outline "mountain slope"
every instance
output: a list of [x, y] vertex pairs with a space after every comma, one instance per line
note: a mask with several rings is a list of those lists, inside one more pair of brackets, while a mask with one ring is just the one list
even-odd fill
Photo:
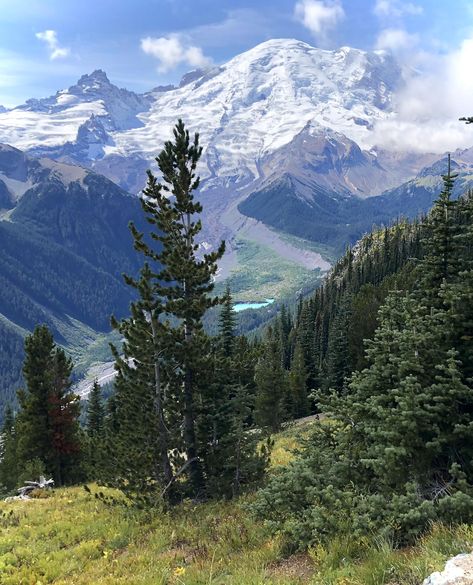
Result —
[[4, 201], [0, 216], [0, 322], [2, 332], [2, 351], [0, 355], [0, 386], [4, 396], [12, 397], [12, 384], [18, 382], [22, 351], [18, 352], [23, 335], [39, 323], [48, 323], [59, 342], [69, 345], [80, 330], [87, 331], [91, 340], [94, 332], [109, 331], [109, 319], [112, 312], [121, 315], [127, 312], [131, 296], [129, 288], [122, 282], [122, 271], [136, 273], [139, 265], [127, 225], [130, 219], [142, 226], [141, 210], [138, 199], [130, 196], [107, 179], [84, 169], [44, 159], [32, 159], [17, 149], [0, 144], [0, 180], [3, 185]]
[[[427, 212], [440, 192], [442, 183], [441, 175], [446, 173], [448, 162], [446, 157], [442, 157], [433, 164], [425, 168], [414, 178], [393, 189], [389, 189], [378, 196], [362, 199], [353, 196], [338, 183], [334, 181], [316, 183], [308, 177], [301, 181], [299, 173], [293, 174], [282, 169], [282, 174], [252, 193], [239, 204], [239, 209], [242, 213], [275, 228], [302, 238], [333, 246], [340, 255], [347, 243], [353, 244], [374, 225], [388, 225], [393, 220], [399, 217], [413, 218]], [[452, 170], [458, 175], [455, 183], [454, 196], [458, 196], [473, 186], [473, 162], [471, 153], [472, 149], [459, 151], [452, 156]], [[366, 162], [362, 160], [364, 167], [368, 168]]]

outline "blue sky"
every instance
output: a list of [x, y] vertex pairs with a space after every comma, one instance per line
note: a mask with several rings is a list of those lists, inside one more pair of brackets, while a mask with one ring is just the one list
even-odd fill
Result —
[[176, 82], [183, 73], [201, 65], [224, 62], [235, 55], [269, 38], [292, 37], [326, 48], [348, 45], [364, 49], [386, 48], [398, 53], [406, 60], [415, 53], [432, 55], [455, 52], [464, 40], [473, 37], [473, 0], [299, 0], [103, 0], [0, 0], [0, 104], [11, 106], [21, 103], [27, 98], [47, 96], [74, 83], [81, 74], [102, 68], [116, 85], [143, 92], [157, 85]]

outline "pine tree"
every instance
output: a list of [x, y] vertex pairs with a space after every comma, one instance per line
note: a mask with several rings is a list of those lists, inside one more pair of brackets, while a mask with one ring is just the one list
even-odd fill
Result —
[[181, 373], [179, 381], [182, 386], [182, 394], [184, 437], [188, 468], [193, 489], [196, 495], [202, 492], [204, 488], [195, 429], [196, 417], [196, 396], [195, 379], [200, 375], [199, 370], [205, 366], [205, 359], [201, 361], [202, 351], [201, 342], [202, 318], [207, 309], [220, 303], [220, 298], [209, 296], [214, 287], [213, 278], [217, 270], [217, 261], [224, 255], [225, 245], [223, 241], [216, 251], [204, 254], [201, 259], [197, 255], [199, 247], [195, 240], [202, 228], [201, 221], [195, 219], [202, 211], [202, 205], [194, 199], [194, 193], [199, 187], [200, 180], [195, 171], [202, 152], [197, 133], [192, 142], [183, 122], [179, 120], [174, 130], [174, 141], [168, 141], [156, 160], [164, 183], [159, 183], [154, 175], [148, 170], [148, 183], [141, 202], [149, 224], [156, 226], [150, 237], [161, 244], [160, 251], [155, 251], [145, 241], [143, 235], [132, 225], [136, 248], [162, 266], [154, 276], [154, 289], [165, 305], [165, 312], [180, 324], [171, 330], [174, 337], [173, 354], [177, 366], [176, 371]]
[[457, 220], [459, 224], [459, 232], [456, 238], [456, 243], [459, 248], [459, 267], [457, 280], [450, 286], [442, 291], [449, 309], [450, 323], [452, 330], [452, 339], [455, 347], [459, 353], [458, 357], [461, 362], [464, 379], [471, 385], [473, 381], [473, 192], [469, 191], [458, 201], [457, 212]]
[[21, 409], [17, 419], [18, 445], [18, 459], [20, 465], [24, 465], [29, 461], [37, 459], [43, 462], [48, 472], [53, 474], [56, 484], [61, 485], [69, 482], [77, 476], [80, 451], [79, 430], [79, 398], [71, 392], [71, 382], [72, 362], [59, 347], [55, 344], [51, 333], [45, 325], [37, 327], [25, 341], [25, 359], [23, 372], [26, 383], [26, 390], [19, 390], [19, 398]]
[[459, 266], [458, 241], [458, 224], [455, 219], [455, 210], [457, 203], [452, 198], [455, 176], [451, 172], [450, 154], [449, 154], [447, 174], [442, 176], [443, 182], [443, 189], [435, 203], [423, 227], [424, 232], [423, 243], [425, 255], [419, 264], [418, 273], [418, 296], [422, 298], [427, 310], [431, 307], [440, 308], [444, 306], [444, 299], [439, 295], [441, 284], [449, 285], [457, 275]]
[[87, 434], [88, 454], [87, 458], [88, 474], [91, 479], [98, 479], [102, 474], [104, 465], [105, 429], [105, 407], [102, 398], [102, 391], [97, 379], [95, 379], [87, 400]]
[[346, 379], [352, 371], [349, 348], [349, 339], [348, 334], [351, 315], [351, 295], [345, 295], [340, 298], [339, 305], [331, 323], [327, 352], [328, 353], [325, 384], [326, 388], [331, 388], [340, 391], [343, 389]]
[[170, 455], [171, 447], [179, 449], [179, 443], [171, 444], [170, 429], [171, 425], [170, 414], [172, 410], [170, 406], [174, 399], [169, 388], [168, 370], [172, 365], [166, 353], [170, 336], [168, 323], [162, 321], [162, 305], [154, 290], [153, 273], [147, 262], [142, 269], [139, 281], [127, 276], [126, 281], [138, 291], [139, 299], [131, 305], [131, 316], [121, 321], [112, 318], [112, 325], [123, 337], [121, 352], [112, 345], [117, 373], [115, 394], [111, 403], [111, 411], [108, 418], [107, 447], [107, 457], [110, 462], [107, 484], [121, 489], [133, 503], [141, 504], [159, 503], [159, 493], [169, 499], [172, 494], [171, 488], [174, 481], [174, 475]]
[[102, 398], [101, 386], [98, 383], [97, 379], [95, 379], [91, 390], [88, 397], [87, 406], [87, 433], [90, 438], [96, 438], [98, 439], [103, 438], [105, 430], [105, 409]]
[[307, 385], [307, 373], [305, 363], [303, 350], [300, 344], [296, 344], [293, 358], [291, 362], [291, 367], [288, 379], [288, 385], [290, 396], [290, 402], [292, 406], [292, 417], [297, 419], [306, 416], [310, 413]]
[[71, 391], [72, 382], [71, 377], [73, 366], [72, 360], [68, 358], [63, 350], [56, 346], [53, 353], [52, 370], [52, 387], [49, 394], [49, 419], [53, 464], [53, 475], [58, 486], [81, 478], [80, 461], [81, 450], [79, 417], [80, 413], [80, 398]]
[[197, 421], [197, 434], [201, 450], [201, 455], [206, 486], [206, 492], [208, 496], [234, 497], [238, 495], [242, 487], [260, 479], [268, 462], [267, 448], [259, 449], [260, 434], [250, 427], [252, 420], [251, 416], [254, 406], [253, 384], [249, 376], [254, 368], [245, 338], [236, 338], [234, 334], [234, 312], [229, 286], [227, 288], [219, 321], [219, 332], [205, 376], [199, 389], [199, 413]]

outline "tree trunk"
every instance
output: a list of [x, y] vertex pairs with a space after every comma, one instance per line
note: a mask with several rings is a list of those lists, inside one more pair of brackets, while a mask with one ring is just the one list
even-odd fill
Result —
[[159, 354], [157, 336], [157, 325], [155, 316], [151, 315], [151, 321], [154, 350], [154, 366], [155, 388], [155, 398], [154, 402], [156, 415], [158, 423], [159, 449], [163, 476], [166, 484], [172, 484], [173, 478], [172, 468], [169, 459], [168, 433], [164, 418], [161, 387], [161, 373], [159, 359]]
[[[193, 487], [195, 496], [198, 496], [203, 490], [204, 485], [202, 473], [198, 457], [197, 443], [196, 439], [193, 397], [192, 368], [190, 364], [186, 362], [185, 367], [184, 392], [184, 436], [186, 447], [187, 460], [191, 462], [189, 466], [191, 483]], [[191, 341], [191, 337], [186, 329], [186, 344], [188, 348]]]
[[[193, 390], [192, 359], [192, 349], [193, 331], [188, 319], [185, 319], [184, 325], [185, 331], [185, 347], [187, 348], [185, 361], [184, 398], [184, 436], [186, 447], [186, 455], [189, 462], [190, 477], [195, 496], [201, 494], [204, 488], [204, 481], [200, 464], [198, 457], [198, 452], [195, 431], [194, 400]], [[192, 241], [190, 232], [191, 222], [191, 216], [188, 212], [186, 215], [186, 239], [188, 250], [188, 254], [192, 254]], [[184, 280], [184, 292], [187, 307], [189, 307], [191, 300], [190, 291], [186, 280]]]

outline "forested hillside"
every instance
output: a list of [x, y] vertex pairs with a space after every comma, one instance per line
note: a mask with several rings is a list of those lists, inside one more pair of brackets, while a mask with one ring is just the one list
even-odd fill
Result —
[[132, 247], [128, 224], [131, 219], [142, 225], [139, 202], [107, 179], [78, 167], [55, 163], [46, 159], [36, 160], [11, 147], [2, 145], [0, 149], [0, 173], [9, 207], [0, 211], [0, 319], [2, 351], [0, 355], [0, 413], [8, 402], [15, 403], [16, 390], [20, 386], [24, 335], [40, 323], [48, 324], [57, 341], [67, 346], [73, 342], [77, 330], [108, 331], [110, 315], [115, 312], [119, 315], [125, 315], [132, 297], [120, 274], [125, 270], [134, 273], [138, 267], [137, 256]]
[[[427, 217], [414, 223], [403, 223], [367, 236], [341, 259], [327, 280], [311, 300], [301, 304], [295, 324], [285, 330], [282, 317], [269, 337], [278, 343], [280, 361], [293, 354], [290, 377], [304, 369], [313, 406], [329, 418], [329, 424], [318, 426], [297, 459], [261, 492], [254, 509], [274, 529], [285, 533], [292, 545], [304, 546], [344, 534], [362, 536], [372, 532], [386, 535], [399, 545], [414, 541], [433, 521], [456, 523], [473, 521], [472, 423], [473, 324], [472, 307], [473, 283], [473, 195], [469, 191], [456, 201], [452, 197], [455, 177], [449, 171], [443, 178], [444, 187]], [[305, 361], [293, 363], [300, 347]]]

